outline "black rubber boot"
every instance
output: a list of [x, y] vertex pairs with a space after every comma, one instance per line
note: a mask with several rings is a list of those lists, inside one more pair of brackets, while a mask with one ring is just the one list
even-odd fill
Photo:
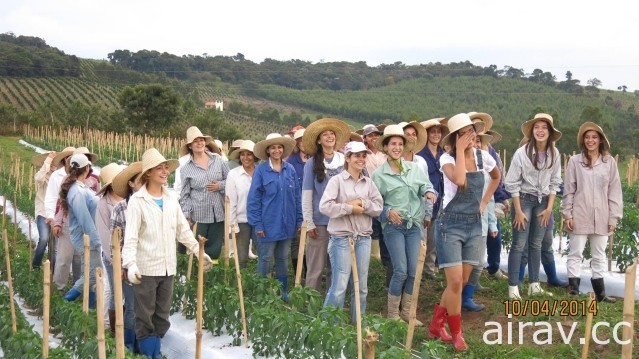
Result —
[[599, 278], [595, 279], [591, 279], [591, 283], [596, 296], [596, 300], [599, 302], [603, 302], [601, 301], [612, 303], [616, 302], [616, 299], [611, 297], [606, 296], [605, 289], [604, 279], [602, 278]]
[[569, 277], [568, 280], [568, 294], [573, 295], [579, 295], [580, 278]]

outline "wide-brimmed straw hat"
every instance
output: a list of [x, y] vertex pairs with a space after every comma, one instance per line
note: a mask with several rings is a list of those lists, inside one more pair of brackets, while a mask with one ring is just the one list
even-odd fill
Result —
[[501, 141], [502, 137], [502, 135], [497, 132], [493, 130], [488, 130], [484, 133], [492, 136], [492, 140], [490, 142], [491, 145], [497, 143]]
[[108, 186], [112, 184], [114, 177], [123, 170], [122, 166], [116, 163], [109, 163], [109, 164], [101, 168], [100, 173], [100, 177], [103, 183], [102, 188], [98, 191], [96, 195], [103, 193], [107, 190]]
[[288, 157], [292, 153], [293, 149], [296, 145], [295, 140], [289, 137], [285, 137], [278, 133], [272, 133], [267, 135], [266, 139], [261, 141], [254, 145], [254, 150], [253, 152], [256, 157], [261, 160], [267, 160], [268, 158], [267, 150], [269, 146], [277, 144], [282, 145], [284, 149], [283, 152], [282, 158]]
[[494, 137], [490, 135], [485, 133], [481, 133], [476, 135], [480, 138], [482, 144], [482, 148], [488, 146], [486, 145], [490, 144], [493, 138]]
[[425, 130], [428, 135], [428, 131], [431, 127], [435, 127], [437, 126], [441, 128], [442, 136], [443, 137], [447, 135], [450, 132], [445, 122], [447, 122], [448, 118], [435, 118], [424, 121], [420, 123]]
[[197, 138], [204, 138], [205, 140], [206, 146], [214, 152], [217, 147], [213, 142], [213, 138], [210, 136], [202, 134], [198, 127], [192, 126], [187, 129], [186, 134], [186, 143], [182, 144], [178, 150], [178, 154], [180, 157], [185, 155], [189, 153], [189, 145]]
[[548, 141], [554, 142], [558, 141], [561, 137], [562, 133], [554, 127], [553, 119], [551, 115], [543, 113], [539, 113], [534, 116], [534, 118], [527, 121], [522, 124], [521, 129], [524, 136], [529, 137], [535, 122], [540, 121], [544, 121], [549, 125], [550, 135]]
[[461, 113], [454, 116], [449, 119], [447, 125], [449, 132], [446, 136], [442, 137], [441, 144], [443, 146], [447, 144], [452, 145], [447, 142], [450, 140], [452, 134], [465, 127], [471, 125], [473, 126], [477, 134], [482, 133], [484, 129], [484, 122], [480, 121], [473, 123], [467, 113]]
[[72, 155], [76, 149], [77, 148], [69, 146], [65, 148], [54, 157], [51, 163], [53, 165], [57, 167], [59, 167], [61, 161]]
[[232, 151], [228, 156], [229, 160], [237, 160], [240, 156], [241, 152], [246, 151], [248, 151], [252, 153], [254, 152], [255, 143], [253, 141], [249, 140], [244, 140], [241, 146], [238, 148]]
[[142, 161], [131, 163], [131, 164], [118, 173], [113, 179], [111, 185], [115, 194], [123, 198], [127, 196], [129, 188], [128, 182], [132, 180], [136, 176], [142, 172]]
[[93, 153], [86, 147], [77, 147], [73, 152], [74, 156], [76, 154], [84, 154], [94, 165], [98, 159], [98, 155]]
[[375, 145], [378, 150], [385, 153], [383, 148], [385, 139], [398, 136], [404, 138], [404, 148], [403, 153], [409, 152], [413, 150], [414, 144], [408, 137], [404, 134], [403, 129], [400, 125], [389, 125], [385, 127], [384, 132], [376, 142]]
[[351, 141], [363, 142], [363, 139], [361, 135], [355, 132], [351, 132], [349, 139]]
[[296, 131], [292, 137], [294, 140], [298, 140], [298, 139], [302, 138], [305, 132], [305, 130], [306, 129], [302, 128]]
[[42, 167], [46, 159], [52, 151], [47, 151], [36, 155], [32, 157], [31, 162], [32, 165], [38, 169]]
[[602, 128], [596, 124], [592, 122], [584, 122], [580, 127], [578, 132], [577, 139], [578, 146], [581, 150], [584, 140], [584, 136], [586, 132], [592, 130], [597, 132], [602, 139], [603, 147], [604, 151], [609, 152], [610, 150], [610, 144]]
[[486, 113], [476, 112], [468, 112], [468, 114], [471, 119], [471, 121], [475, 122], [476, 121], [480, 121], [484, 122], [484, 129], [483, 131], [484, 133], [492, 128], [493, 122], [492, 116]]
[[313, 122], [306, 128], [302, 140], [304, 145], [304, 149], [307, 154], [313, 156], [317, 151], [317, 144], [318, 138], [324, 131], [333, 131], [335, 135], [335, 149], [341, 149], [349, 140], [351, 133], [349, 126], [344, 122], [338, 119], [332, 118], [324, 118]]
[[416, 153], [422, 150], [426, 146], [427, 142], [427, 133], [423, 126], [419, 123], [415, 121], [410, 122], [403, 122], [399, 123], [403, 130], [406, 126], [410, 126], [414, 128], [416, 132], [417, 138], [412, 150], [412, 151]]
[[239, 139], [237, 139], [233, 141], [230, 147], [230, 149], [234, 149], [233, 150], [238, 148], [241, 147], [241, 146], [244, 141], [245, 140]]
[[[143, 153], [142, 158], [142, 173], [145, 173], [150, 170], [163, 163], [167, 163], [169, 169], [169, 173], [175, 171], [179, 166], [179, 161], [175, 159], [171, 159], [167, 160], [156, 148], [150, 148]], [[135, 180], [139, 183], [141, 183], [142, 176], [140, 176]]]

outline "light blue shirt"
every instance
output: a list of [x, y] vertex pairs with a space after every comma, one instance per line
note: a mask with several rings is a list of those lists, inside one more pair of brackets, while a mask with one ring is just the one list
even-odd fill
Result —
[[69, 208], [68, 214], [69, 222], [69, 228], [72, 242], [77, 243], [83, 243], [83, 236], [86, 232], [90, 239], [90, 245], [92, 249], [101, 249], [101, 243], [96, 226], [95, 221], [96, 210], [99, 200], [95, 193], [83, 183], [76, 181], [70, 188], [67, 194], [67, 201]]

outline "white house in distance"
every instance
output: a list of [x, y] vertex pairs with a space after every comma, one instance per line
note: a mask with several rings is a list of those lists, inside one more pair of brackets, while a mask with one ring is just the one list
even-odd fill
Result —
[[223, 106], [223, 101], [208, 101], [210, 102], [205, 102], [205, 109], [210, 109], [215, 108], [216, 110], [223, 111], [224, 105]]

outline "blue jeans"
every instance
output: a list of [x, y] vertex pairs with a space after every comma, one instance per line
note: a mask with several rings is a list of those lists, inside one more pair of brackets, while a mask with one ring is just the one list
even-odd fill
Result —
[[133, 285], [127, 281], [121, 280], [122, 284], [122, 290], [125, 307], [124, 316], [124, 328], [127, 329], [135, 330], [135, 319], [136, 321], [135, 312], [135, 299]]
[[[541, 246], [541, 261], [542, 265], [544, 265], [555, 262], [554, 257], [554, 251], [552, 247], [553, 242], [554, 238], [554, 219], [552, 215], [549, 220], [547, 228], [545, 230], [544, 235]], [[528, 263], [528, 247], [526, 246], [522, 254], [521, 267], [526, 267]]]
[[[95, 284], [96, 280], [95, 271], [97, 267], [102, 267], [101, 249], [90, 249], [90, 258], [89, 273], [90, 271], [89, 284], [90, 292], [95, 291]], [[84, 272], [72, 287], [79, 292], [83, 292], [84, 278]], [[84, 269], [84, 250], [80, 251], [81, 257], [81, 264], [82, 272]]]
[[[350, 304], [352, 323], [356, 322], [355, 298], [352, 271], [352, 264], [349, 241], [349, 237], [339, 237], [330, 235], [328, 247], [328, 252], [330, 259], [332, 274], [331, 286], [328, 291], [324, 304], [324, 306], [332, 306], [343, 308], [347, 288], [351, 291], [351, 306]], [[354, 241], [355, 256], [357, 268], [359, 285], [360, 307], [361, 314], [364, 314], [366, 310], [367, 288], [367, 281], [371, 251], [371, 236], [358, 236]]]
[[[515, 286], [519, 284], [519, 273], [523, 252], [528, 245], [529, 275], [529, 281], [532, 283], [539, 281], [539, 276], [541, 249], [542, 241], [547, 228], [541, 226], [538, 215], [547, 208], [548, 200], [547, 196], [543, 197], [541, 202], [533, 195], [522, 193], [520, 196], [520, 203], [521, 209], [528, 219], [523, 229], [516, 229], [513, 225], [512, 232], [512, 242], [509, 255], [508, 264], [508, 278], [509, 286]], [[511, 220], [514, 221], [515, 214], [515, 210], [511, 210]]]
[[39, 236], [39, 240], [37, 246], [35, 250], [33, 259], [32, 263], [32, 267], [35, 268], [41, 266], [44, 253], [47, 248], [50, 234], [51, 230], [49, 225], [45, 223], [46, 219], [42, 216], [38, 215], [36, 218], [36, 224]]
[[401, 296], [403, 291], [408, 294], [412, 294], [418, 259], [422, 237], [422, 229], [415, 223], [409, 230], [404, 223], [398, 225], [387, 223], [383, 229], [384, 241], [389, 252], [391, 258], [393, 269], [393, 275], [390, 281], [389, 288], [389, 293], [394, 296]]
[[496, 273], [500, 266], [500, 255], [502, 248], [502, 233], [500, 221], [498, 219], [497, 223], [497, 227], [498, 233], [496, 237], [493, 237], [488, 233], [486, 245], [487, 251], [487, 270], [490, 275]]
[[105, 305], [106, 305], [108, 310], [115, 310], [114, 295], [115, 294], [114, 289], [113, 266], [112, 262], [107, 258], [103, 258], [103, 260], [104, 266], [109, 283], [111, 291], [110, 290], [110, 295], [107, 299], [106, 297], [106, 301]]
[[258, 250], [259, 255], [257, 268], [258, 274], [265, 277], [270, 273], [271, 263], [274, 260], [275, 276], [287, 276], [287, 269], [288, 257], [290, 250], [291, 239], [277, 241], [269, 242], [262, 241], [259, 243]]

